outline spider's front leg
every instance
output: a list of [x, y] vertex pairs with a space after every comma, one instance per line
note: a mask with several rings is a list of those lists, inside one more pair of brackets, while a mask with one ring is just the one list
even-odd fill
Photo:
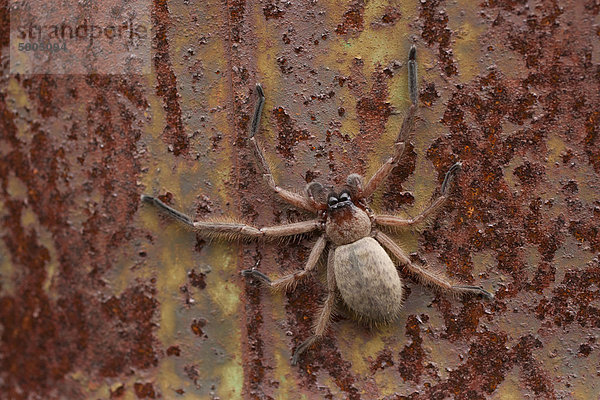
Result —
[[394, 153], [376, 172], [367, 183], [362, 191], [362, 197], [367, 198], [372, 195], [379, 186], [387, 177], [392, 170], [397, 166], [404, 151], [405, 146], [404, 141], [409, 132], [414, 128], [414, 117], [416, 113], [418, 97], [417, 77], [416, 48], [413, 44], [409, 52], [408, 73], [409, 95], [412, 103], [404, 119], [399, 133], [394, 145]]
[[310, 272], [314, 270], [326, 245], [326, 240], [323, 234], [317, 241], [313, 247], [307, 261], [304, 269], [288, 275], [273, 281], [266, 275], [259, 271], [254, 269], [250, 270], [244, 270], [241, 272], [243, 276], [250, 277], [254, 277], [269, 285], [273, 290], [292, 291], [295, 287], [297, 283], [307, 276]]
[[299, 222], [268, 227], [258, 228], [243, 223], [212, 221], [198, 221], [194, 222], [191, 217], [167, 205], [157, 198], [146, 195], [142, 195], [141, 200], [146, 203], [153, 205], [170, 217], [182, 223], [187, 227], [206, 237], [213, 237], [231, 240], [242, 238], [253, 239], [258, 239], [262, 238], [266, 239], [297, 235], [310, 232], [321, 228], [322, 222], [318, 219]]
[[376, 215], [374, 221], [376, 224], [395, 227], [404, 227], [420, 223], [440, 209], [444, 204], [448, 198], [450, 184], [462, 167], [462, 163], [458, 162], [453, 165], [447, 172], [441, 187], [440, 195], [431, 205], [418, 215], [416, 217], [409, 219], [405, 219], [391, 215]]
[[276, 184], [269, 166], [265, 158], [262, 150], [255, 137], [259, 129], [261, 116], [265, 100], [264, 92], [260, 84], [256, 84], [256, 89], [258, 98], [254, 113], [250, 131], [249, 139], [253, 146], [257, 164], [265, 180], [271, 189], [275, 191], [281, 198], [296, 207], [313, 212], [318, 212], [318, 207], [312, 200], [300, 195], [282, 188]]

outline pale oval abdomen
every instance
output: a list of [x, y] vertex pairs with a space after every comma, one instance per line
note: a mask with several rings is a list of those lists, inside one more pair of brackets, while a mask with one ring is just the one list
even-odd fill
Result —
[[393, 262], [385, 251], [377, 241], [371, 237], [365, 237], [355, 242], [337, 247], [334, 254], [334, 271], [338, 289], [342, 298], [348, 307], [357, 314], [360, 319], [377, 322], [388, 322], [394, 320], [398, 315], [402, 306], [402, 283]]

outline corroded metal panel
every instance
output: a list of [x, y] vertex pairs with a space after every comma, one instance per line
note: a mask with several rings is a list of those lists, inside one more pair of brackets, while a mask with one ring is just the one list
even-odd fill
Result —
[[[152, 4], [153, 73], [145, 76], [10, 75], [8, 71], [8, 4], [1, 7], [0, 154], [0, 399], [108, 398], [235, 398], [465, 399], [494, 398], [597, 399], [600, 392], [598, 334], [600, 323], [600, 6], [594, 1], [362, 1], [299, 2], [234, 0], [170, 2], [155, 0]], [[439, 295], [405, 277], [407, 292], [402, 316], [396, 325], [370, 331], [340, 316], [325, 339], [292, 368], [290, 354], [311, 332], [314, 316], [324, 298], [324, 285], [314, 278], [290, 294], [274, 294], [238, 273], [253, 266], [274, 277], [303, 267], [315, 238], [279, 243], [226, 243], [204, 240], [140, 205], [139, 195], [148, 193], [195, 217], [237, 219], [260, 226], [303, 220], [310, 216], [280, 202], [259, 177], [246, 137], [254, 103], [253, 86], [261, 81], [267, 97], [259, 137], [279, 184], [299, 190], [311, 180], [341, 184], [350, 172], [373, 175], [393, 144], [408, 105], [406, 56], [412, 43], [418, 47], [420, 101], [419, 120], [401, 163], [373, 199], [374, 210], [413, 216], [429, 204], [450, 164], [464, 162], [447, 207], [418, 232], [399, 232], [394, 239], [456, 280], [480, 284], [497, 295], [493, 301]]]

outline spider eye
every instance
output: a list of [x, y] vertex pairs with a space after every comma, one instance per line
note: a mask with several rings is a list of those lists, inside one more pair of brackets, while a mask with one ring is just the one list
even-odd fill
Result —
[[329, 206], [332, 206], [338, 203], [338, 199], [337, 198], [332, 196], [332, 197], [329, 198], [328, 203]]
[[346, 201], [350, 200], [350, 196], [349, 193], [345, 192], [341, 194], [340, 197], [339, 201]]

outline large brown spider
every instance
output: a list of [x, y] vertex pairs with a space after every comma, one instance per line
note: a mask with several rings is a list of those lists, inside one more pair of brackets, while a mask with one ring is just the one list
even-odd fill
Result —
[[254, 148], [258, 167], [269, 186], [284, 200], [296, 207], [317, 214], [316, 218], [311, 220], [269, 227], [257, 228], [243, 223], [208, 221], [194, 221], [188, 216], [170, 207], [158, 199], [142, 194], [141, 200], [154, 205], [167, 214], [204, 236], [233, 240], [240, 238], [257, 239], [267, 239], [298, 235], [316, 231], [321, 232], [310, 253], [304, 269], [275, 280], [254, 269], [241, 271], [243, 276], [257, 278], [276, 290], [294, 291], [297, 283], [315, 270], [324, 250], [328, 248], [327, 265], [327, 297], [314, 326], [314, 334], [298, 346], [292, 358], [292, 365], [296, 364], [300, 355], [325, 333], [332, 315], [337, 307], [344, 307], [353, 317], [368, 323], [389, 323], [399, 316], [402, 305], [403, 285], [391, 255], [422, 283], [443, 291], [459, 294], [476, 293], [492, 299], [492, 294], [478, 286], [457, 285], [445, 277], [413, 263], [403, 250], [389, 237], [379, 230], [376, 226], [409, 227], [423, 221], [442, 206], [448, 197], [449, 185], [462, 166], [458, 162], [449, 169], [441, 186], [440, 195], [431, 205], [415, 218], [405, 219], [392, 215], [375, 215], [369, 207], [366, 200], [370, 197], [398, 163], [404, 149], [404, 138], [412, 128], [417, 105], [417, 85], [416, 48], [411, 46], [408, 63], [409, 91], [412, 103], [404, 120], [394, 147], [394, 153], [364, 185], [362, 176], [355, 174], [348, 175], [345, 187], [339, 192], [329, 191], [319, 182], [312, 182], [306, 186], [305, 195], [300, 195], [279, 187], [275, 182], [262, 150], [255, 137], [258, 130], [265, 97], [261, 85], [256, 86], [258, 99], [251, 126], [249, 139]]

